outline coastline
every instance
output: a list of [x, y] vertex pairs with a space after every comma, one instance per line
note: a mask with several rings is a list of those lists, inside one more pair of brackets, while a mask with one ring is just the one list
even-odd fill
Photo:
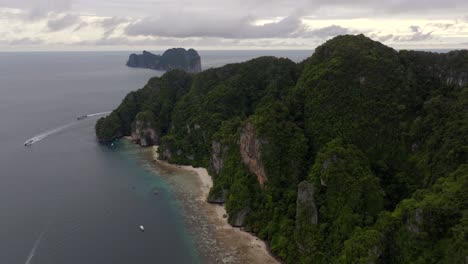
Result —
[[[282, 263], [271, 255], [265, 242], [252, 234], [241, 230], [241, 228], [231, 226], [223, 216], [227, 214], [224, 205], [207, 203], [207, 198], [210, 190], [213, 184], [212, 179], [205, 168], [194, 168], [193, 166], [181, 165], [175, 165], [159, 159], [157, 151], [158, 146], [153, 146], [151, 150], [153, 161], [159, 165], [171, 170], [182, 170], [196, 177], [198, 189], [195, 197], [202, 207], [206, 216], [214, 225], [215, 236], [219, 243], [227, 250], [233, 252], [237, 252], [243, 259], [238, 263], [254, 263], [277, 264]], [[231, 259], [227, 259], [224, 263], [232, 263]]]

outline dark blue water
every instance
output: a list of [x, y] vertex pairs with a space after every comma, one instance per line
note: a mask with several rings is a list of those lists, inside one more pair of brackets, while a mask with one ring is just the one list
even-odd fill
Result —
[[[97, 144], [94, 134], [95, 117], [76, 122], [77, 116], [115, 109], [129, 91], [142, 87], [150, 77], [163, 73], [154, 71], [124, 67], [128, 52], [79, 52], [74, 53], [0, 53], [0, 263], [114, 263], [197, 263], [202, 262], [196, 249], [196, 241], [190, 234], [172, 190], [163, 178], [144, 169], [134, 152], [134, 148], [121, 141], [111, 148]], [[203, 64], [205, 68], [219, 66], [225, 63], [241, 61], [261, 55], [287, 56], [285, 52], [267, 54], [251, 52], [200, 52], [207, 57]], [[27, 147], [23, 146], [24, 140], [67, 124], [71, 125]], [[310, 52], [293, 52], [289, 56], [297, 61], [304, 59]], [[145, 225], [145, 233], [139, 230], [139, 225]], [[156, 196], [152, 193], [156, 190], [160, 193]]]

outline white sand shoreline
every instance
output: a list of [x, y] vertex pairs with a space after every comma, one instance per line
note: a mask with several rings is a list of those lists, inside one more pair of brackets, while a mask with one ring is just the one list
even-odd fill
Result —
[[276, 264], [280, 262], [271, 255], [265, 242], [250, 233], [243, 231], [239, 228], [233, 227], [227, 222], [227, 218], [222, 217], [226, 214], [226, 211], [224, 205], [211, 204], [206, 201], [210, 190], [213, 185], [212, 179], [205, 168], [195, 168], [192, 166], [183, 166], [171, 164], [158, 158], [158, 146], [153, 146], [152, 152], [154, 161], [165, 165], [174, 168], [182, 169], [186, 171], [192, 172], [193, 175], [196, 175], [200, 185], [200, 191], [197, 199], [206, 204], [209, 208], [210, 217], [215, 218], [216, 229], [223, 232], [230, 236], [235, 235], [232, 239], [237, 239], [238, 243], [243, 245], [249, 252], [248, 253], [252, 255], [252, 263], [257, 263]]

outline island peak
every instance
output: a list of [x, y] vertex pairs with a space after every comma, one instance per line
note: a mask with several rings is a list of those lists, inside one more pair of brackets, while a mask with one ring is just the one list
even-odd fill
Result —
[[178, 69], [183, 70], [189, 73], [196, 73], [201, 72], [201, 59], [198, 53], [195, 49], [173, 48], [167, 50], [161, 55], [157, 55], [145, 50], [143, 50], [142, 54], [136, 54], [134, 53], [130, 55], [126, 65], [130, 67], [141, 68], [147, 68], [156, 70], [169, 71], [174, 69]]

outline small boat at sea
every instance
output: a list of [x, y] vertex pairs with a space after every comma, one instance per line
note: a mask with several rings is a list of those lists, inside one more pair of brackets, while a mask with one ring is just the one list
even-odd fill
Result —
[[29, 146], [33, 144], [34, 142], [34, 140], [30, 139], [31, 140], [27, 140], [24, 144], [24, 146]]
[[82, 120], [88, 117], [87, 115], [82, 115], [84, 116], [79, 116], [78, 115], [77, 120]]
[[145, 230], [143, 225], [139, 225], [141, 226], [139, 227], [142, 232], [144, 232], [144, 230]]

